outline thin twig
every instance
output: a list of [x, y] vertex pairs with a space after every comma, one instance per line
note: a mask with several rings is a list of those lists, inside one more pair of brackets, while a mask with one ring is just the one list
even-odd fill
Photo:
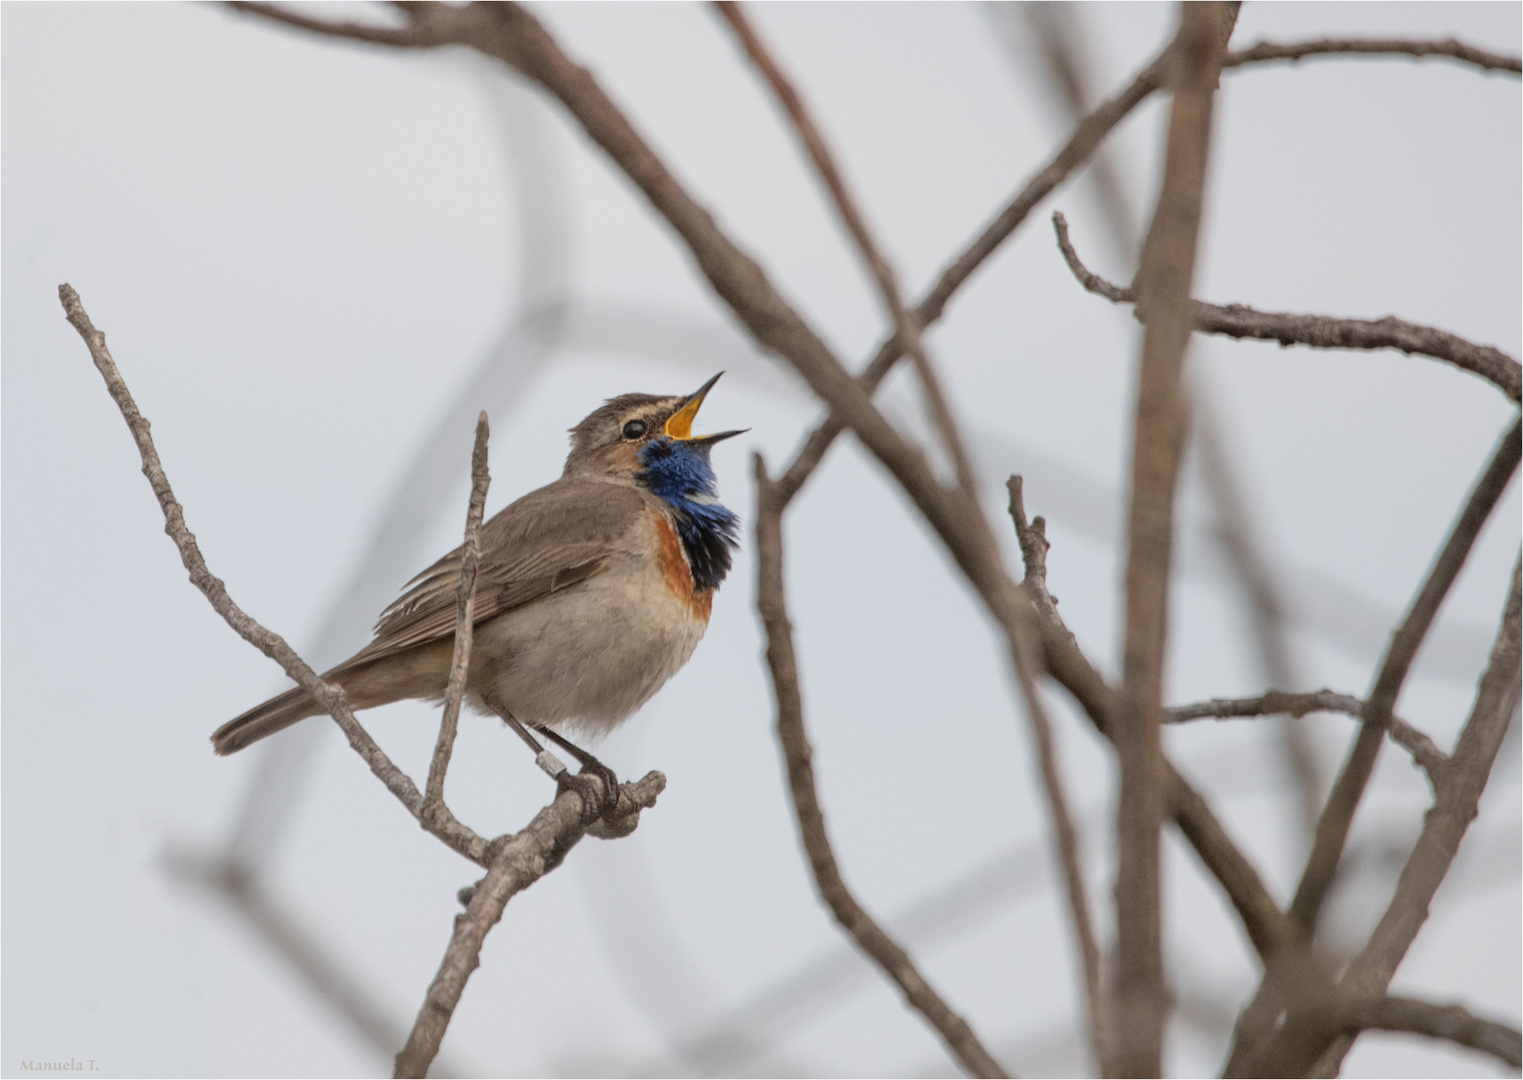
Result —
[[324, 35], [401, 48], [427, 48], [440, 44], [428, 31], [426, 22], [418, 19], [418, 10], [408, 10], [413, 19], [412, 26], [398, 28], [342, 21], [320, 20], [303, 15], [276, 4], [246, 0], [228, 0], [227, 6], [235, 10]]
[[1454, 59], [1486, 70], [1503, 71], [1518, 75], [1523, 68], [1519, 58], [1485, 51], [1452, 39], [1438, 41], [1402, 39], [1323, 39], [1309, 42], [1283, 44], [1261, 41], [1243, 49], [1232, 51], [1223, 58], [1222, 68], [1228, 69], [1247, 64], [1281, 61], [1298, 61], [1306, 57], [1332, 55], [1409, 56], [1416, 58], [1431, 57]]
[[[1212, 396], [1205, 391], [1202, 372], [1196, 371], [1189, 389], [1192, 449], [1214, 511], [1222, 546], [1248, 600], [1251, 627], [1267, 683], [1294, 686], [1297, 682], [1280, 586], [1260, 549], [1259, 535], [1241, 492], [1241, 482], [1226, 451]], [[1094, 97], [1092, 49], [1073, 5], [1048, 2], [992, 7], [990, 17], [1007, 22], [1018, 10], [1039, 45], [1047, 79], [1067, 123], [1077, 123]], [[1276, 725], [1275, 736], [1293, 779], [1296, 820], [1308, 851], [1320, 808], [1324, 786], [1315, 749], [1304, 726], [1287, 717]], [[1087, 167], [1088, 178], [1102, 208], [1113, 252], [1126, 263], [1135, 259], [1138, 247], [1136, 218], [1118, 168], [1114, 147], [1101, 147]], [[1229, 42], [1241, 5], [1230, 3], [1221, 39]], [[1027, 64], [1014, 47], [1007, 49], [1013, 68], [1024, 74]]]
[[451, 667], [446, 686], [441, 723], [426, 785], [424, 811], [431, 816], [444, 807], [443, 794], [445, 778], [457, 732], [459, 715], [467, 678], [473, 641], [476, 582], [480, 555], [480, 533], [489, 481], [488, 454], [489, 425], [485, 411], [479, 414], [472, 456], [472, 483], [463, 543], [457, 605], [457, 620]]
[[1440, 1006], [1429, 1002], [1401, 997], [1369, 998], [1348, 1007], [1346, 1013], [1351, 1027], [1357, 1030], [1382, 1030], [1412, 1033], [1451, 1042], [1487, 1053], [1516, 1069], [1523, 1063], [1523, 1033], [1510, 1026], [1478, 1017], [1459, 1005]]
[[[210, 572], [194, 537], [186, 525], [183, 510], [174, 495], [151, 438], [149, 422], [140, 413], [107, 348], [104, 334], [94, 327], [75, 290], [67, 284], [59, 285], [59, 295], [68, 319], [85, 342], [111, 396], [115, 400], [137, 444], [142, 460], [142, 470], [156, 495], [165, 518], [165, 530], [177, 547], [191, 580], [234, 631], [273, 660], [333, 717], [353, 748], [415, 819], [421, 820], [423, 798], [411, 779], [397, 768], [357, 721], [341, 686], [326, 683], [281, 637], [263, 627], [234, 603], [221, 580]], [[462, 855], [484, 865], [488, 842], [448, 815], [425, 827]]]
[[[1136, 75], [1127, 87], [1086, 114], [1057, 155], [1028, 179], [1022, 187], [959, 256], [945, 268], [936, 283], [914, 309], [914, 318], [922, 329], [939, 320], [952, 296], [1022, 223], [1043, 199], [1088, 161], [1114, 127], [1160, 86], [1167, 50]], [[797, 494], [845, 426], [832, 413], [812, 433], [778, 481], [780, 494], [788, 501]], [[898, 334], [884, 342], [859, 377], [859, 384], [871, 394], [892, 369], [904, 351]]]
[[843, 928], [901, 989], [909, 1003], [938, 1031], [950, 1052], [972, 1076], [999, 1077], [1008, 1075], [983, 1046], [965, 1020], [954, 1012], [916, 969], [912, 960], [859, 904], [843, 880], [832, 850], [816, 790], [811, 749], [804, 725], [802, 700], [784, 589], [781, 516], [784, 506], [759, 454], [753, 459], [757, 485], [757, 519], [758, 607], [767, 635], [767, 658], [778, 708], [777, 729], [789, 777], [792, 800], [803, 843], [819, 893]]
[[[1374, 350], [1387, 348], [1442, 360], [1490, 381], [1517, 404], [1523, 391], [1523, 365], [1494, 346], [1479, 346], [1456, 335], [1389, 316], [1378, 320], [1367, 320], [1259, 311], [1243, 305], [1218, 305], [1195, 302], [1196, 330], [1241, 339], [1274, 340], [1283, 345], [1302, 345], [1322, 349]], [[1112, 284], [1085, 268], [1069, 240], [1066, 221], [1061, 213], [1055, 213], [1053, 219], [1060, 250], [1071, 271], [1086, 290], [1115, 302], [1136, 304], [1136, 291]], [[1134, 306], [1134, 315], [1145, 322], [1145, 313]]]
[[922, 341], [919, 321], [905, 308], [894, 273], [875, 242], [831, 152], [798, 91], [734, 0], [716, 0], [715, 7], [732, 29], [751, 60], [771, 86], [830, 195], [840, 217], [854, 239], [864, 263], [874, 279], [898, 340], [910, 355], [925, 392], [932, 420], [951, 459], [960, 489], [971, 496], [978, 488], [966, 450]]
[[1116, 1066], [1122, 1076], [1161, 1076], [1162, 1034], [1167, 1007], [1162, 955], [1159, 836], [1164, 800], [1163, 766], [1159, 730], [1175, 494], [1187, 423], [1182, 366], [1190, 335], [1190, 300], [1210, 138], [1213, 97], [1219, 79], [1221, 4], [1182, 4], [1179, 33], [1175, 39], [1175, 83], [1166, 148], [1162, 190], [1143, 252], [1138, 276], [1139, 292], [1149, 312], [1140, 365], [1134, 431], [1126, 577], [1123, 676], [1114, 731], [1121, 776], [1118, 801], [1117, 950], [1114, 1003]]
[[1310, 934], [1337, 867], [1352, 821], [1373, 769], [1385, 732], [1407, 674], [1428, 631], [1490, 513], [1503, 496], [1519, 463], [1523, 420], [1519, 420], [1504, 437], [1476, 485], [1400, 627], [1396, 630], [1367, 700], [1360, 733], [1327, 800], [1314, 843], [1289, 912]]
[[[1165, 709], [1162, 722], [1175, 724], [1203, 718], [1226, 719], [1284, 715], [1297, 718], [1316, 712], [1334, 712], [1358, 718], [1363, 716], [1368, 704], [1359, 698], [1324, 689], [1312, 692], [1290, 693], [1273, 690], [1254, 698], [1218, 699]], [[1387, 733], [1391, 741], [1405, 748], [1436, 786], [1449, 761], [1448, 755], [1427, 735], [1393, 714]]]
[[[490, 930], [500, 920], [508, 900], [557, 866], [586, 831], [582, 823], [583, 798], [574, 788], [566, 788], [547, 806], [543, 808], [523, 831], [495, 842], [487, 875], [474, 888], [464, 913], [456, 917], [453, 934], [437, 973], [428, 990], [406, 1044], [396, 1057], [394, 1077], [426, 1077], [470, 975], [480, 963], [480, 951]], [[635, 822], [640, 811], [654, 805], [666, 782], [660, 772], [652, 772], [637, 782], [619, 785], [617, 817]]]
[[[1203, 797], [1164, 759], [1165, 810], [1212, 876], [1219, 882], [1242, 922], [1249, 939], [1268, 970], [1273, 970], [1280, 981], [1306, 988], [1310, 995], [1324, 999], [1332, 988], [1311, 955], [1304, 933], [1278, 906], [1258, 872], [1232, 840]], [[1081, 651], [1045, 590], [1046, 540], [1035, 522], [1022, 528], [1023, 506], [1014, 515], [1024, 551], [1042, 560], [1040, 578], [1028, 577], [1025, 587], [1041, 619], [1039, 625], [1046, 669], [1070, 692], [1101, 733], [1111, 739], [1117, 695]]]
[[1036, 685], [1035, 673], [1042, 662], [1036, 619], [1055, 614], [1055, 605], [1046, 588], [1045, 554], [1048, 549], [1042, 517], [1028, 524], [1022, 498], [1022, 478], [1013, 475], [1007, 483], [1010, 515], [1014, 521], [1025, 564], [1025, 588], [1036, 611], [1018, 625], [1012, 655], [1038, 752], [1040, 768], [1054, 835], [1054, 843], [1059, 855], [1083, 971], [1088, 1032], [1099, 1075], [1113, 1075], [1110, 1051], [1111, 1026], [1099, 947], [1094, 933], [1080, 853], [1080, 838], [1068, 809], [1050, 723]]

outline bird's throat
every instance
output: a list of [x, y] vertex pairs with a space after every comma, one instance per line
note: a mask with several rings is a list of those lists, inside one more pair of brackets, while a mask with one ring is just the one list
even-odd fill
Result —
[[647, 444], [639, 453], [644, 469], [636, 476], [649, 490], [665, 502], [673, 513], [673, 525], [681, 542], [692, 575], [695, 592], [717, 588], [731, 567], [731, 552], [738, 544], [738, 516], [718, 503], [716, 478], [709, 461], [707, 445], [692, 446], [667, 438], [658, 438]]

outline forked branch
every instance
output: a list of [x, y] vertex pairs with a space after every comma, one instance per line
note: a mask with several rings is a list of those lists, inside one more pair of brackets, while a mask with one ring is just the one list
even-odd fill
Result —
[[1426, 635], [1488, 517], [1506, 491], [1523, 452], [1523, 420], [1519, 421], [1505, 434], [1456, 521], [1401, 625], [1394, 634], [1366, 703], [1360, 733], [1327, 800], [1313, 846], [1289, 911], [1310, 934], [1339, 862], [1351, 823], [1367, 784], [1405, 678]]
[[[471, 974], [478, 966], [486, 936], [501, 918], [509, 900], [556, 867], [584, 833], [582, 797], [572, 788], [566, 788], [520, 832], [495, 841], [487, 875], [473, 888], [464, 913], [456, 917], [451, 939], [435, 978], [430, 985], [406, 1044], [396, 1057], [394, 1077], [426, 1077]], [[618, 829], [617, 836], [631, 832], [641, 810], [654, 805], [666, 782], [663, 774], [653, 771], [639, 781], [620, 785], [618, 807], [611, 819], [597, 824]]]
[[[235, 605], [221, 581], [211, 574], [185, 521], [152, 441], [149, 424], [138, 409], [107, 348], [104, 335], [93, 326], [75, 290], [65, 283], [58, 291], [69, 322], [78, 330], [138, 446], [144, 470], [165, 515], [165, 530], [175, 542], [192, 581], [235, 632], [276, 661], [329, 711], [356, 750], [422, 827], [489, 872], [466, 914], [457, 921], [455, 934], [406, 1047], [397, 1059], [398, 1076], [425, 1076], [471, 971], [478, 965], [481, 945], [511, 897], [555, 867], [588, 830], [582, 823], [583, 801], [576, 789], [566, 789], [522, 832], [489, 842], [455, 819], [442, 802], [442, 788], [459, 705], [459, 687], [454, 690], [454, 718], [447, 714], [431, 769], [428, 801], [356, 720], [342, 688], [324, 682], [281, 637], [266, 629]], [[596, 836], [625, 836], [636, 827], [640, 811], [652, 805], [666, 783], [662, 775], [654, 771], [640, 781], [620, 785], [615, 812], [592, 826]], [[475, 479], [467, 529], [467, 546], [478, 536], [486, 486], [486, 425], [484, 415], [479, 423], [473, 465]], [[469, 649], [469, 633], [458, 634], [451, 682], [463, 682]], [[461, 616], [469, 620], [468, 589]]]
[[[138, 446], [144, 475], [148, 478], [165, 518], [165, 531], [175, 543], [192, 582], [236, 633], [276, 662], [333, 717], [356, 752], [414, 818], [422, 822], [423, 797], [411, 779], [398, 769], [358, 722], [341, 687], [326, 683], [280, 636], [263, 627], [234, 603], [223, 582], [211, 573], [185, 520], [183, 510], [175, 497], [154, 446], [148, 421], [143, 417], [107, 349], [105, 335], [94, 327], [75, 290], [67, 284], [59, 285], [59, 296], [67, 317], [87, 345], [91, 355]], [[436, 824], [424, 826], [462, 855], [485, 866], [487, 841], [446, 813]]]

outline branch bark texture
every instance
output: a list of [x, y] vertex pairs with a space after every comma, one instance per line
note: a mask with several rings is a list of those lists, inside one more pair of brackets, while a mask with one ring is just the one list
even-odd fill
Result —
[[[1490, 381], [1516, 404], [1523, 393], [1523, 365], [1495, 347], [1477, 345], [1456, 335], [1389, 316], [1378, 320], [1347, 319], [1329, 316], [1266, 312], [1243, 305], [1222, 305], [1194, 302], [1195, 329], [1234, 338], [1278, 341], [1282, 345], [1301, 345], [1322, 349], [1376, 350], [1388, 348], [1441, 360]], [[1058, 212], [1053, 219], [1059, 247], [1070, 269], [1086, 290], [1117, 303], [1137, 303], [1137, 291], [1110, 283], [1085, 267], [1069, 240], [1066, 219]], [[1147, 313], [1140, 306], [1133, 309], [1138, 320], [1146, 323]]]
[[[499, 922], [510, 899], [556, 867], [584, 834], [582, 797], [575, 789], [566, 788], [519, 833], [495, 841], [487, 875], [476, 885], [464, 913], [457, 916], [449, 945], [403, 1049], [395, 1057], [395, 1077], [426, 1077], [471, 973], [479, 966], [481, 949], [490, 930]], [[639, 811], [654, 805], [666, 782], [663, 774], [653, 771], [639, 781], [620, 785], [615, 819], [636, 821]]]
[[1436, 40], [1390, 39], [1331, 39], [1285, 44], [1261, 41], [1249, 47], [1229, 53], [1223, 60], [1223, 69], [1256, 63], [1283, 61], [1298, 62], [1306, 57], [1336, 55], [1395, 56], [1447, 58], [1471, 65], [1486, 71], [1497, 71], [1518, 74], [1523, 71], [1519, 58], [1490, 52], [1466, 44], [1455, 39]]

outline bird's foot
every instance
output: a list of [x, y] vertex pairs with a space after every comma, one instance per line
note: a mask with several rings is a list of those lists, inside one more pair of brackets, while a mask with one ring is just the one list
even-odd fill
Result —
[[576, 775], [566, 771], [557, 775], [557, 782], [562, 790], [575, 790], [581, 798], [583, 807], [580, 821], [585, 826], [613, 814], [618, 804], [618, 780], [612, 770], [594, 758]]

